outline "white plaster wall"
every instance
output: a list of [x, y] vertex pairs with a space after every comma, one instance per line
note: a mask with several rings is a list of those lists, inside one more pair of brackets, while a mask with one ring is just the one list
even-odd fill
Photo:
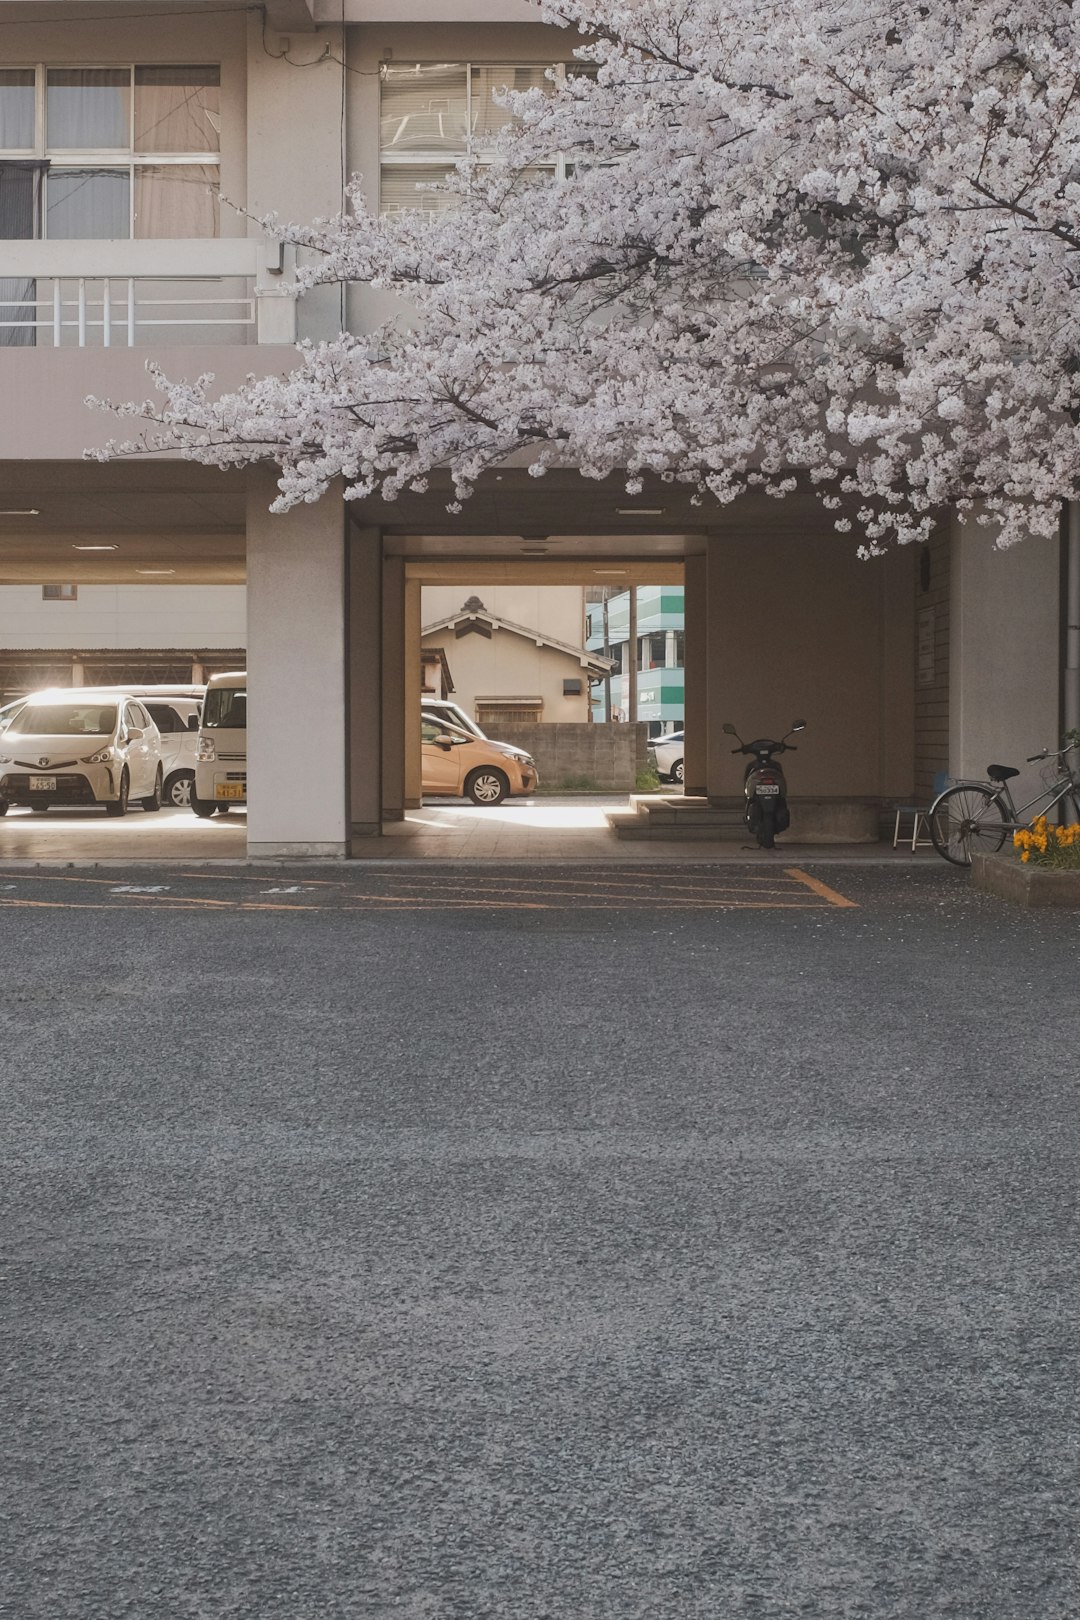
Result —
[[983, 779], [989, 762], [1019, 767], [1022, 776], [1010, 785], [1018, 805], [1041, 787], [1039, 769], [1025, 765], [1026, 756], [1060, 741], [1060, 546], [1057, 540], [1031, 538], [1005, 551], [995, 550], [993, 530], [953, 522], [951, 536], [950, 691], [950, 774]]
[[345, 545], [341, 495], [330, 492], [319, 502], [276, 516], [267, 511], [274, 491], [273, 477], [265, 468], [254, 479], [248, 498], [248, 849], [253, 856], [346, 854]]
[[577, 647], [584, 644], [583, 592], [580, 586], [547, 586], [527, 585], [500, 586], [482, 585], [425, 586], [422, 592], [421, 625], [427, 625], [458, 611], [469, 597], [478, 596], [489, 611], [501, 617]]
[[246, 610], [244, 586], [130, 586], [80, 585], [75, 602], [43, 600], [42, 586], [0, 586], [0, 649], [72, 649], [131, 648], [150, 649], [242, 647], [246, 644]]
[[[496, 630], [490, 639], [474, 632], [457, 639], [451, 629], [423, 637], [423, 646], [444, 648], [454, 684], [453, 699], [475, 718], [477, 698], [541, 697], [542, 701], [541, 719], [545, 722], [586, 722], [589, 715], [588, 674], [577, 659], [548, 646], [539, 646], [511, 632]], [[563, 679], [581, 679], [582, 696], [563, 697]]]

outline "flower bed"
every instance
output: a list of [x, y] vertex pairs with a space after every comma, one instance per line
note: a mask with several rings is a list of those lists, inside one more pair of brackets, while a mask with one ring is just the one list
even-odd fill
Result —
[[1028, 851], [1027, 860], [1022, 846], [1019, 851], [1020, 859], [1007, 853], [993, 854], [976, 853], [971, 864], [974, 887], [1027, 908], [1052, 908], [1080, 909], [1080, 861], [1067, 866], [1035, 861], [1034, 855], [1043, 851]]
[[1013, 836], [1013, 844], [1019, 852], [1021, 862], [1038, 869], [1080, 873], [1080, 824], [1065, 826], [1050, 825], [1045, 815], [1036, 818], [1030, 829], [1018, 829]]

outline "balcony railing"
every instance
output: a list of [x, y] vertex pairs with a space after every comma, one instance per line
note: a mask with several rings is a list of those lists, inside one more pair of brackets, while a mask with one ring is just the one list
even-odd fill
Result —
[[147, 342], [177, 344], [289, 344], [296, 340], [296, 299], [288, 254], [273, 244], [239, 239], [214, 241], [80, 242], [5, 242], [0, 245], [0, 347], [134, 347]]

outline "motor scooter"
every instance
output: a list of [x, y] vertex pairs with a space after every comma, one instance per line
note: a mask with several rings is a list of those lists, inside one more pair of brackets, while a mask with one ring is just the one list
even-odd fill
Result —
[[723, 732], [737, 738], [740, 745], [731, 752], [751, 756], [744, 775], [745, 810], [744, 819], [748, 829], [763, 849], [773, 849], [776, 834], [785, 832], [790, 825], [786, 780], [782, 769], [776, 762], [774, 756], [788, 751], [798, 751], [786, 739], [806, 728], [805, 720], [796, 720], [784, 738], [778, 741], [766, 738], [743, 742], [732, 723], [724, 723]]

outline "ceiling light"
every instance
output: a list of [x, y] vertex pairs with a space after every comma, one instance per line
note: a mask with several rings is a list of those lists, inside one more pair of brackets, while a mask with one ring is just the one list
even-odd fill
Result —
[[73, 544], [73, 549], [90, 552], [106, 552], [115, 551], [119, 548], [114, 544], [77, 544]]
[[627, 577], [629, 570], [625, 569], [594, 569], [593, 572], [597, 575]]
[[633, 516], [637, 517], [658, 516], [663, 515], [666, 509], [652, 507], [648, 508], [642, 507], [637, 508], [616, 508], [617, 515]]
[[40, 515], [39, 509], [0, 509], [0, 516], [36, 516]]
[[149, 576], [157, 576], [174, 575], [177, 571], [173, 568], [136, 568], [135, 572], [140, 575]]

